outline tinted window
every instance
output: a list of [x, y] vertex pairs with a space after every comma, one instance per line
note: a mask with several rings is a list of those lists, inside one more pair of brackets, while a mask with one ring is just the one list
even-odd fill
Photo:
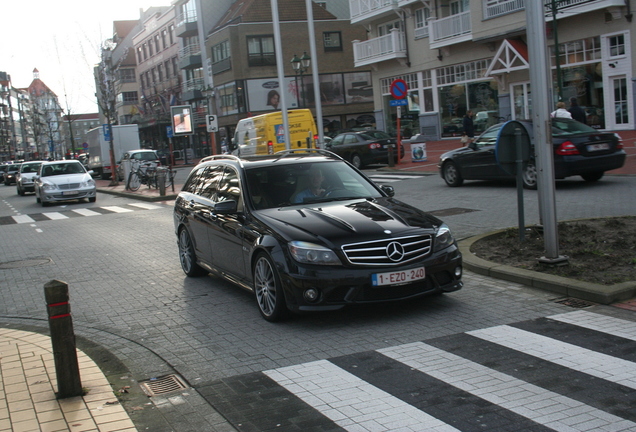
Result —
[[225, 172], [218, 184], [218, 188], [216, 197], [215, 201], [219, 202], [229, 200], [234, 200], [238, 203], [240, 200], [241, 191], [239, 181], [239, 177], [236, 171], [230, 167], [226, 167]]
[[206, 167], [200, 167], [199, 169], [193, 170], [183, 187], [182, 190], [186, 192], [193, 193], [198, 189], [203, 180], [202, 176], [205, 171]]
[[218, 189], [219, 181], [222, 177], [223, 173], [223, 168], [220, 166], [211, 166], [207, 167], [205, 171], [201, 177], [199, 188], [194, 192], [205, 198], [213, 200], [215, 199]]

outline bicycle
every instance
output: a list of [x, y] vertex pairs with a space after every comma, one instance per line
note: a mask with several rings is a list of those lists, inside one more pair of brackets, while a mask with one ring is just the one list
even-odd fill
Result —
[[136, 191], [140, 188], [141, 184], [146, 184], [150, 188], [157, 187], [156, 174], [156, 167], [149, 163], [137, 163], [132, 169], [129, 175], [127, 186], [131, 191]]

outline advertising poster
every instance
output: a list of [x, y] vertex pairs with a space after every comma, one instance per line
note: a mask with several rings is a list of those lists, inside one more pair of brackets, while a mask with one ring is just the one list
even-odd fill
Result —
[[420, 162], [427, 161], [426, 144], [427, 143], [411, 143], [411, 154], [412, 162]]
[[250, 111], [272, 111], [282, 109], [281, 100], [281, 93], [285, 91], [285, 95], [288, 109], [299, 108], [296, 87], [296, 82], [294, 77], [286, 77], [284, 80], [284, 85], [281, 87], [277, 78], [251, 80], [247, 81], [247, 97]]
[[193, 133], [192, 122], [192, 113], [190, 105], [182, 105], [178, 106], [171, 106], [171, 115], [173, 130], [174, 135], [185, 135]]

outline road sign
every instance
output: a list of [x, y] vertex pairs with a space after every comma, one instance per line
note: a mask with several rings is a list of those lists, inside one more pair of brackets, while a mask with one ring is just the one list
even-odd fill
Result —
[[400, 99], [398, 100], [390, 100], [390, 106], [404, 106], [408, 105], [408, 100], [406, 99]]
[[168, 138], [173, 138], [174, 136], [174, 134], [172, 126], [166, 126], [166, 133]]
[[103, 124], [103, 130], [104, 140], [106, 141], [110, 141], [110, 129], [109, 124]]
[[207, 122], [206, 120], [207, 128], [207, 132], [212, 133], [217, 132], [218, 130], [218, 120], [216, 116], [214, 115], [208, 115], [206, 116]]
[[392, 96], [396, 99], [403, 99], [407, 96], [408, 92], [408, 88], [407, 84], [404, 80], [400, 79], [395, 79], [390, 86], [390, 91]]

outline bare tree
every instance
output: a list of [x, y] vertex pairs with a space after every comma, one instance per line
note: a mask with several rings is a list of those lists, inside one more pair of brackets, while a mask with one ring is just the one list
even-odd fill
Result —
[[109, 142], [110, 163], [111, 169], [111, 186], [118, 185], [118, 179], [115, 173], [115, 160], [112, 126], [118, 123], [116, 107], [116, 97], [118, 93], [117, 84], [118, 86], [117, 74], [122, 61], [113, 62], [113, 51], [116, 45], [112, 39], [108, 39], [102, 44], [101, 51], [101, 61], [97, 66], [95, 72], [96, 77], [97, 99], [99, 108], [105, 118], [109, 132], [108, 136]]

